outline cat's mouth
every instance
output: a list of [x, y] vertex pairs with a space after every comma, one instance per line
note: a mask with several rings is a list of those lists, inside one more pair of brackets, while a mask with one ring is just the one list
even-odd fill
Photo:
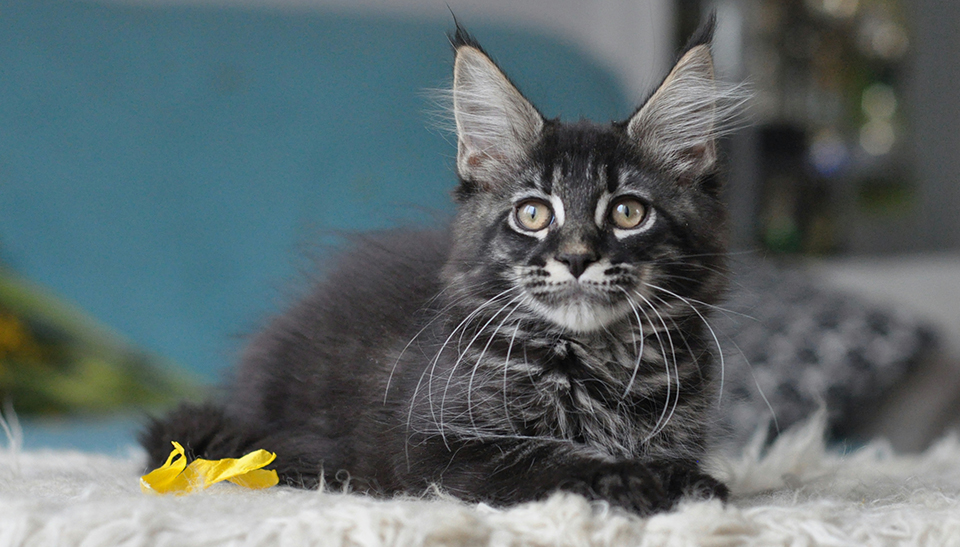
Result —
[[535, 296], [533, 300], [535, 311], [545, 319], [567, 330], [580, 333], [593, 332], [604, 328], [618, 321], [622, 320], [631, 309], [629, 303], [621, 299], [619, 302], [608, 299], [601, 301], [581, 291], [574, 296], [558, 297], [545, 299]]
[[564, 282], [539, 284], [526, 289], [535, 311], [545, 319], [567, 330], [578, 332], [590, 332], [602, 329], [624, 318], [630, 312], [631, 306], [625, 299], [619, 285], [612, 283], [600, 283], [572, 280]]
[[555, 305], [571, 302], [579, 302], [587, 304], [593, 303], [599, 305], [610, 302], [614, 294], [618, 292], [617, 285], [611, 282], [606, 283], [587, 281], [570, 280], [561, 282], [546, 282], [527, 289], [531, 295], [548, 303]]
[[527, 270], [521, 277], [521, 284], [535, 313], [550, 322], [566, 330], [580, 333], [597, 331], [623, 319], [632, 309], [627, 297], [633, 285], [623, 268], [610, 266], [609, 262], [603, 261], [589, 267], [577, 279], [565, 268], [558, 268], [548, 262], [546, 267]]

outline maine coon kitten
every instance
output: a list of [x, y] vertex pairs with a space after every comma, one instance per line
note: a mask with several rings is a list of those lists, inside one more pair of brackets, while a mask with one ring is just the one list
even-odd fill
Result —
[[700, 468], [717, 399], [714, 339], [701, 312], [720, 298], [724, 283], [724, 211], [718, 198], [716, 139], [732, 103], [714, 81], [710, 44], [714, 23], [712, 19], [698, 31], [660, 86], [627, 121], [604, 125], [546, 120], [467, 33], [458, 27], [452, 39], [455, 50], [453, 109], [458, 139], [458, 213], [449, 230], [434, 232], [395, 231], [359, 237], [354, 248], [310, 295], [271, 322], [249, 345], [224, 403], [182, 407], [167, 418], [153, 423], [141, 439], [155, 463], [161, 462], [175, 439], [195, 455], [218, 459], [261, 447], [277, 453], [274, 467], [287, 484], [313, 488], [320, 482], [381, 494], [421, 493], [434, 484], [463, 499], [506, 505], [541, 498], [557, 490], [571, 491], [643, 514], [669, 508], [683, 495], [726, 497], [727, 489]]

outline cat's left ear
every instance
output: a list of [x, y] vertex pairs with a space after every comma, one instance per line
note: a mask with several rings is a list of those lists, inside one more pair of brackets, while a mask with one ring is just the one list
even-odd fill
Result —
[[457, 169], [462, 179], [485, 189], [491, 189], [499, 181], [513, 173], [539, 138], [544, 125], [543, 117], [509, 80], [496, 65], [464, 31], [458, 27], [454, 42], [456, 57], [454, 68], [453, 107], [458, 139]]
[[718, 102], [723, 98], [714, 78], [714, 65], [710, 47], [715, 21], [712, 16], [698, 31], [691, 40], [691, 44], [659, 87], [640, 109], [627, 121], [627, 134], [637, 144], [644, 156], [682, 182], [691, 182], [712, 171], [717, 161]]

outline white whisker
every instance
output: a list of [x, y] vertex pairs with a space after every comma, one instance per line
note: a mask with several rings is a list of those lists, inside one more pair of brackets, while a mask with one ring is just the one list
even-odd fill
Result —
[[505, 419], [511, 426], [515, 430], [510, 414], [508, 400], [507, 401], [509, 363], [514, 342], [519, 331], [520, 325], [521, 323], [518, 321], [515, 326], [508, 345], [503, 368], [503, 386], [502, 390], [504, 411], [504, 415]]
[[[511, 287], [482, 303], [462, 320], [452, 331], [440, 347], [429, 365], [425, 367], [419, 378], [414, 390], [411, 400], [407, 418], [407, 430], [409, 431], [411, 427], [416, 400], [423, 382], [429, 371], [429, 381], [427, 382], [428, 404], [434, 423], [439, 424], [435, 412], [435, 406], [433, 403], [432, 387], [435, 370], [440, 357], [449, 342], [457, 333], [463, 327], [486, 308], [499, 299], [516, 289]], [[445, 445], [449, 446], [443, 432], [443, 428], [440, 426], [440, 433]]]
[[[383, 401], [386, 405], [391, 383], [397, 367], [404, 354], [419, 336], [425, 332], [434, 322], [443, 317], [445, 313], [460, 303], [468, 298], [468, 296], [461, 296], [448, 304], [441, 309], [408, 341], [399, 353], [392, 366], [385, 385]], [[439, 298], [441, 294], [448, 289], [444, 288], [428, 301], [428, 304]]]
[[725, 382], [725, 361], [724, 354], [715, 331], [701, 312], [687, 299], [675, 293], [664, 288], [647, 283], [646, 285], [656, 290], [659, 290], [669, 295], [673, 296], [686, 303], [697, 315], [702, 321], [710, 333], [716, 345], [720, 362], [720, 382], [717, 406], [721, 404]]
[[[661, 348], [663, 352], [664, 362], [667, 379], [667, 389], [665, 405], [662, 413], [653, 429], [644, 440], [644, 443], [658, 434], [665, 428], [673, 414], [679, 401], [679, 392], [680, 386], [679, 369], [677, 365], [676, 353], [670, 332], [662, 316], [652, 303], [638, 291], [633, 291], [650, 309], [658, 318], [664, 329], [671, 351], [673, 368], [676, 373], [677, 392], [674, 397], [674, 401], [672, 409], [668, 412], [668, 407], [670, 407], [671, 391], [672, 387], [670, 373], [670, 360], [666, 359], [666, 351], [661, 341]], [[657, 334], [658, 340], [661, 339]]]
[[[467, 409], [471, 423], [476, 432], [476, 425], [473, 412], [472, 404], [473, 384], [475, 375], [481, 363], [486, 352], [499, 331], [516, 310], [524, 303], [521, 301], [510, 311], [498, 325], [491, 334], [486, 344], [477, 358], [471, 373], [467, 388]], [[518, 300], [522, 299], [524, 295], [520, 295], [509, 302], [496, 313], [491, 320], [509, 306]], [[489, 323], [489, 320], [481, 330], [481, 333]], [[441, 402], [441, 415], [442, 409], [443, 402]]]
[[621, 287], [617, 287], [625, 294], [627, 301], [630, 306], [631, 310], [636, 318], [638, 327], [640, 334], [640, 346], [639, 351], [637, 350], [635, 333], [633, 341], [636, 358], [630, 379], [623, 393], [623, 397], [627, 396], [632, 388], [638, 372], [642, 358], [644, 346], [643, 324], [638, 313], [635, 304], [627, 291]]

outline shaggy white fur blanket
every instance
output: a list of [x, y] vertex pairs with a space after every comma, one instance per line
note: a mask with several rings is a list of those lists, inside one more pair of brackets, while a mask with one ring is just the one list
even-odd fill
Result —
[[686, 502], [671, 512], [643, 519], [570, 495], [555, 495], [546, 500], [505, 510], [466, 504], [442, 497], [426, 500], [400, 499], [385, 501], [333, 492], [302, 491], [284, 487], [252, 492], [224, 482], [197, 494], [182, 497], [145, 495], [138, 488], [143, 458], [139, 452], [122, 459], [77, 452], [0, 450], [0, 545], [168, 545], [180, 547], [195, 545], [505, 545], [581, 546], [594, 545], [960, 545], [960, 439], [947, 437], [921, 455], [899, 456], [879, 441], [846, 455], [825, 449], [821, 438], [822, 424], [816, 421], [784, 435], [765, 452], [753, 445], [740, 457], [715, 462], [716, 474], [726, 480], [735, 494], [731, 502]]

